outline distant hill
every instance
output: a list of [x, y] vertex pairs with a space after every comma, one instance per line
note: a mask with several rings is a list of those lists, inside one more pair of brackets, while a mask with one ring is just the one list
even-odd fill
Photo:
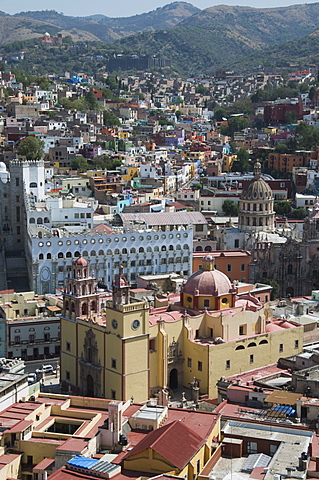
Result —
[[310, 4], [294, 5], [286, 7], [272, 8], [254, 8], [250, 7], [221, 5], [208, 8], [197, 13], [190, 18], [184, 20], [179, 26], [206, 28], [212, 29], [215, 26], [224, 27], [233, 31], [244, 37], [246, 37], [256, 44], [256, 48], [261, 48], [268, 45], [276, 44], [295, 39], [300, 38], [310, 33], [319, 28], [319, 3], [308, 3]]
[[84, 31], [73, 31], [71, 32], [52, 24], [46, 23], [30, 18], [18, 17], [7, 15], [0, 15], [0, 44], [9, 44], [18, 41], [25, 41], [33, 38], [37, 38], [47, 32], [51, 35], [55, 35], [59, 32], [65, 36], [71, 34], [74, 41], [98, 41], [99, 39], [92, 33]]
[[[258, 9], [249, 7], [218, 5], [201, 11], [187, 2], [175, 2], [150, 12], [129, 17], [110, 18], [100, 14], [95, 14], [88, 17], [76, 17], [66, 16], [53, 10], [33, 12], [22, 12], [13, 16], [0, 12], [0, 44], [35, 37], [47, 31], [51, 34], [61, 33], [72, 36], [73, 40], [91, 41], [99, 41], [90, 53], [92, 56], [95, 47], [104, 61], [91, 64], [92, 71], [105, 66], [107, 56], [115, 56], [119, 54], [158, 55], [171, 60], [173, 71], [180, 74], [203, 73], [213, 73], [217, 70], [233, 68], [239, 71], [253, 68], [259, 65], [273, 67], [310, 64], [318, 64], [319, 3], [296, 5], [287, 7]], [[37, 52], [26, 52], [25, 68], [34, 63], [41, 65], [41, 70], [57, 61], [55, 56], [45, 49]], [[64, 50], [63, 57], [71, 61], [74, 54], [74, 65], [80, 61], [79, 50]], [[83, 58], [87, 59], [87, 54], [81, 46]], [[63, 68], [61, 54], [59, 69]]]
[[[233, 64], [237, 70], [242, 70], [246, 66], [255, 66], [258, 59], [268, 64], [267, 55], [273, 51], [267, 47], [278, 45], [273, 54], [274, 62], [276, 55], [287, 66], [286, 49], [279, 46], [284, 42], [290, 41], [289, 48], [295, 52], [296, 57], [298, 57], [298, 48], [293, 48], [297, 41], [307, 35], [312, 34], [309, 40], [304, 39], [302, 45], [307, 45], [308, 54], [316, 53], [315, 34], [311, 33], [319, 28], [319, 3], [276, 8], [259, 9], [249, 7], [229, 6], [224, 5], [213, 7], [200, 11], [176, 25], [173, 29], [158, 31], [153, 33], [145, 32], [119, 40], [113, 44], [116, 52], [120, 52], [122, 48], [125, 52], [129, 51], [139, 54], [160, 54], [171, 59], [173, 65], [177, 71], [186, 73], [211, 73], [219, 69], [227, 69]], [[299, 53], [303, 57], [302, 49]]]
[[184, 2], [175, 2], [149, 12], [129, 17], [124, 17], [112, 18], [97, 14], [86, 17], [74, 17], [64, 15], [53, 10], [22, 12], [13, 16], [16, 18], [27, 18], [43, 22], [60, 28], [73, 33], [87, 32], [92, 34], [100, 40], [106, 42], [112, 42], [123, 37], [142, 31], [154, 31], [160, 29], [172, 28], [180, 22], [201, 10], [188, 3]]
[[251, 53], [244, 58], [234, 60], [229, 63], [229, 68], [233, 68], [237, 71], [244, 70], [248, 71], [257, 67], [258, 66], [264, 70], [271, 71], [281, 70], [284, 68], [290, 68], [298, 69], [312, 66], [318, 70], [319, 64], [319, 28], [310, 34], [300, 39], [287, 42], [269, 47], [259, 51]]

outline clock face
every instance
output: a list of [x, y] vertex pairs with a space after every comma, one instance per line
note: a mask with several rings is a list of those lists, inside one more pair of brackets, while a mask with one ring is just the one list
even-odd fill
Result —
[[132, 323], [132, 328], [133, 330], [137, 330], [138, 329], [140, 325], [140, 321], [136, 319], [136, 321], [135, 319]]
[[117, 329], [118, 325], [118, 323], [116, 319], [113, 319], [112, 321], [112, 325], [114, 329]]

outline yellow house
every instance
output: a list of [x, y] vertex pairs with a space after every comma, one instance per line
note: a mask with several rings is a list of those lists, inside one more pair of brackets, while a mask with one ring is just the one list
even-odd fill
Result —
[[134, 396], [135, 401], [144, 401], [157, 394], [164, 405], [171, 390], [188, 385], [196, 379], [200, 393], [216, 397], [216, 383], [221, 376], [231, 375], [274, 363], [281, 357], [294, 355], [302, 350], [303, 338], [303, 327], [297, 327], [290, 322], [271, 319], [266, 307], [248, 292], [238, 292], [226, 275], [214, 268], [214, 259], [209, 254], [203, 261], [202, 270], [194, 273], [182, 288], [179, 301], [169, 302], [169, 306], [150, 309], [148, 302], [130, 301], [130, 287], [121, 270], [113, 286], [113, 298], [105, 299], [102, 306], [86, 261], [81, 257], [76, 260], [66, 286], [61, 324], [61, 377], [63, 389], [76, 394], [122, 400], [127, 400]]
[[128, 168], [127, 173], [126, 175], [122, 175], [122, 179], [125, 181], [131, 181], [134, 177], [138, 177], [139, 169], [139, 167], [137, 166], [131, 166], [129, 167]]
[[150, 433], [131, 450], [124, 457], [122, 466], [126, 469], [139, 471], [155, 475], [160, 472], [178, 476], [192, 480], [198, 475], [210, 457], [210, 448], [214, 432], [212, 429], [207, 439], [204, 438], [195, 431], [192, 431], [189, 427], [179, 420], [176, 420], [157, 429]]
[[228, 154], [230, 155], [224, 155], [222, 159], [222, 166], [223, 172], [231, 172], [232, 167], [234, 162], [235, 161], [237, 160], [237, 156], [236, 154], [234, 155]]

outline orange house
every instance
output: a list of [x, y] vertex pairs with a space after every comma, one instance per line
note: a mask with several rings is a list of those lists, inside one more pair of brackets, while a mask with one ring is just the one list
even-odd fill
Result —
[[202, 260], [208, 253], [214, 257], [215, 263], [215, 268], [228, 276], [231, 281], [237, 280], [242, 282], [249, 283], [249, 268], [251, 261], [251, 252], [244, 250], [224, 250], [226, 251], [200, 252], [193, 252], [193, 272], [197, 271], [201, 268]]

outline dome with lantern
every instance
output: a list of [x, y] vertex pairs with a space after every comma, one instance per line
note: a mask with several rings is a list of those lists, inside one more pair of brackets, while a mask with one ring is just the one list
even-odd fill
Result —
[[213, 255], [208, 254], [203, 258], [202, 265], [202, 269], [194, 273], [183, 286], [181, 292], [181, 302], [184, 307], [202, 309], [217, 310], [234, 306], [235, 289], [226, 275], [215, 268]]
[[255, 201], [260, 200], [271, 199], [273, 195], [272, 196], [272, 191], [270, 187], [266, 182], [261, 176], [261, 166], [260, 162], [256, 162], [254, 166], [254, 177], [252, 180], [243, 190], [241, 197], [242, 200], [250, 200]]
[[254, 177], [243, 190], [239, 204], [238, 227], [240, 231], [247, 231], [251, 232], [260, 231], [265, 231], [270, 232], [274, 231], [274, 219], [275, 215], [274, 208], [274, 200], [271, 188], [261, 176], [261, 164], [257, 161], [254, 166]]

